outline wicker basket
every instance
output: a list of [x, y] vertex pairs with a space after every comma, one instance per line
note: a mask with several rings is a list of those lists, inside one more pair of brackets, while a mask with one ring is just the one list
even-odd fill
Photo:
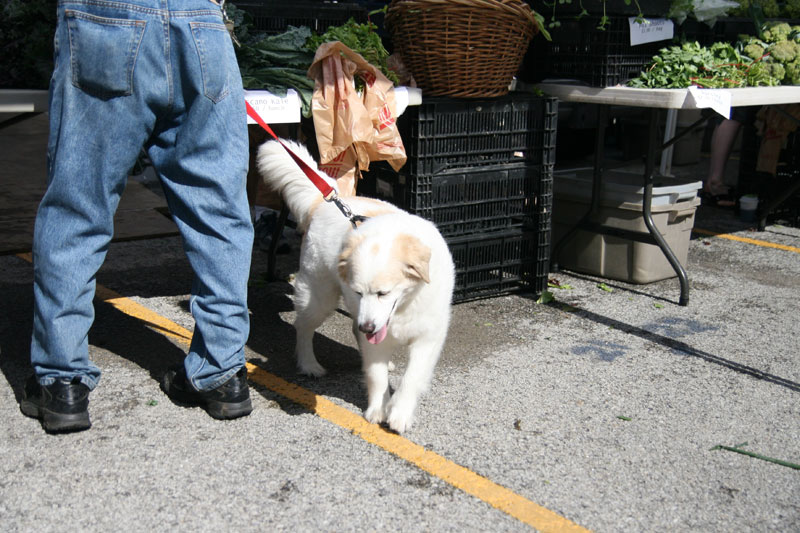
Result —
[[419, 86], [428, 95], [467, 98], [493, 97], [508, 94], [510, 81], [517, 72], [529, 44], [539, 28], [531, 8], [522, 0], [392, 0], [385, 19], [394, 47]]

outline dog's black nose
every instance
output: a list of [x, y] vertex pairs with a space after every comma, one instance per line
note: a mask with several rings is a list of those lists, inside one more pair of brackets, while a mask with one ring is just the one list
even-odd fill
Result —
[[375, 330], [375, 326], [374, 322], [369, 321], [371, 322], [367, 322], [360, 324], [359, 325], [359, 330], [364, 333], [366, 334], [370, 334], [374, 332]]

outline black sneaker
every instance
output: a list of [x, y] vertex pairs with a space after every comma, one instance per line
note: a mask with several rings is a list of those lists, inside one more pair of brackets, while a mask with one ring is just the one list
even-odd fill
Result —
[[23, 414], [40, 420], [45, 431], [52, 433], [79, 431], [85, 430], [91, 427], [88, 410], [89, 397], [90, 389], [77, 378], [71, 380], [63, 379], [56, 380], [53, 384], [46, 386], [40, 385], [36, 376], [31, 376], [25, 386], [20, 407]]
[[161, 384], [162, 390], [176, 403], [186, 405], [201, 405], [214, 419], [233, 419], [251, 414], [252, 408], [247, 381], [247, 369], [243, 367], [227, 381], [214, 389], [206, 391], [197, 391], [187, 380], [184, 367], [180, 365], [164, 374]]

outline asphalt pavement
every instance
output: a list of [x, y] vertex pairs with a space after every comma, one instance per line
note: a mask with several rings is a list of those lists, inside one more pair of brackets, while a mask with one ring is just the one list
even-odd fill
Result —
[[[113, 243], [97, 279], [96, 321], [89, 335], [90, 355], [104, 375], [89, 401], [93, 427], [88, 432], [48, 436], [37, 421], [21, 415], [18, 404], [28, 367], [32, 316], [32, 267], [26, 254], [0, 253], [0, 528], [4, 531], [397, 531], [410, 532], [568, 530], [612, 531], [800, 532], [800, 349], [797, 302], [800, 295], [800, 231], [795, 224], [771, 224], [761, 233], [730, 211], [700, 206], [688, 250], [689, 304], [680, 307], [677, 278], [639, 286], [567, 271], [551, 273], [553, 300], [545, 304], [524, 293], [455, 304], [448, 340], [429, 393], [422, 398], [414, 427], [401, 437], [364, 421], [365, 389], [348, 317], [338, 312], [317, 332], [316, 353], [330, 374], [318, 380], [294, 373], [291, 283], [298, 262], [296, 238], [289, 240], [290, 252], [279, 256], [276, 281], [266, 280], [267, 254], [255, 246], [249, 297], [252, 326], [246, 352], [255, 410], [248, 418], [222, 422], [211, 419], [202, 409], [176, 406], [158, 389], [161, 375], [184, 356], [194, 323], [187, 309], [192, 275], [178, 236], [160, 236]], [[2, 184], [18, 197], [4, 199], [1, 224], [31, 198], [43, 171], [44, 127], [29, 135], [5, 132], [2, 175], [17, 179]], [[146, 236], [133, 216], [127, 218], [129, 236]], [[398, 356], [391, 381], [396, 385], [406, 362]], [[17, 216], [19, 228], [30, 228], [32, 215]], [[683, 168], [684, 175], [703, 176], [703, 168]]]
[[[797, 302], [800, 295], [800, 229], [774, 224], [759, 233], [727, 211], [700, 207], [694, 227], [723, 233], [721, 237], [696, 233], [689, 250], [690, 303], [679, 307], [677, 279], [636, 286], [564, 271], [550, 275], [564, 288], [550, 288], [555, 300], [545, 305], [522, 293], [455, 305], [448, 341], [430, 390], [420, 404], [416, 425], [402, 437], [358, 424], [366, 401], [359, 360], [346, 315], [334, 315], [316, 337], [318, 357], [331, 373], [317, 380], [294, 373], [290, 274], [296, 269], [296, 249], [279, 258], [279, 281], [265, 281], [266, 253], [255, 248], [250, 295], [252, 330], [247, 350], [255, 408], [250, 417], [224, 422], [213, 420], [200, 409], [175, 406], [159, 389], [159, 376], [185, 354], [191, 272], [177, 236], [113, 243], [97, 281], [121, 297], [96, 301], [97, 318], [89, 337], [91, 357], [104, 373], [91, 397], [92, 430], [76, 434], [48, 435], [17, 407], [27, 374], [32, 310], [32, 267], [23, 255], [0, 255], [0, 520], [3, 531], [514, 531], [581, 528], [597, 531], [799, 531], [800, 523], [800, 373]], [[396, 383], [405, 365], [400, 357], [391, 379]], [[515, 497], [527, 511], [503, 504]]]

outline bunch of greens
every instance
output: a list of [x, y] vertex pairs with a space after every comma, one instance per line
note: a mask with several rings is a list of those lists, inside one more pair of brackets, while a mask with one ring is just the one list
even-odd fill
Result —
[[[388, 53], [384, 47], [380, 37], [375, 31], [377, 27], [369, 22], [360, 24], [351, 19], [342, 25], [329, 27], [322, 35], [315, 35], [307, 26], [297, 27], [290, 26], [284, 33], [273, 35], [255, 31], [251, 14], [228, 3], [226, 11], [234, 26], [234, 36], [238, 44], [236, 51], [244, 87], [248, 89], [263, 89], [280, 96], [285, 95], [288, 88], [294, 88], [299, 94], [303, 104], [302, 114], [310, 117], [310, 106], [315, 82], [306, 74], [313, 61], [317, 48], [325, 42], [340, 41], [379, 69], [397, 86], [398, 82], [396, 74], [387, 67]], [[357, 79], [357, 89], [362, 81]]]
[[744, 56], [731, 44], [719, 42], [706, 47], [696, 42], [688, 42], [662, 49], [658, 55], [654, 56], [652, 64], [637, 78], [630, 81], [628, 86], [643, 88], [684, 88], [694, 85], [706, 88], [728, 88], [754, 86], [772, 86], [779, 85], [781, 80], [774, 75], [768, 63], [757, 59], [751, 59]]
[[306, 44], [312, 33], [308, 27], [289, 27], [287, 31], [276, 35], [271, 35], [253, 30], [252, 17], [246, 12], [229, 3], [226, 9], [227, 14], [234, 24], [234, 36], [238, 44], [235, 48], [244, 88], [251, 89], [267, 90], [278, 96], [284, 96], [289, 88], [295, 89], [301, 98], [303, 116], [310, 117], [310, 107], [315, 82], [305, 74], [313, 61], [314, 52], [306, 48]]
[[387, 59], [389, 54], [383, 45], [381, 38], [376, 32], [377, 26], [368, 21], [362, 24], [358, 23], [352, 18], [341, 26], [333, 26], [321, 35], [313, 35], [306, 44], [307, 49], [315, 51], [323, 43], [334, 41], [339, 41], [355, 52], [359, 54], [372, 65], [378, 67], [384, 75], [396, 85], [399, 83], [396, 74], [387, 67]]

